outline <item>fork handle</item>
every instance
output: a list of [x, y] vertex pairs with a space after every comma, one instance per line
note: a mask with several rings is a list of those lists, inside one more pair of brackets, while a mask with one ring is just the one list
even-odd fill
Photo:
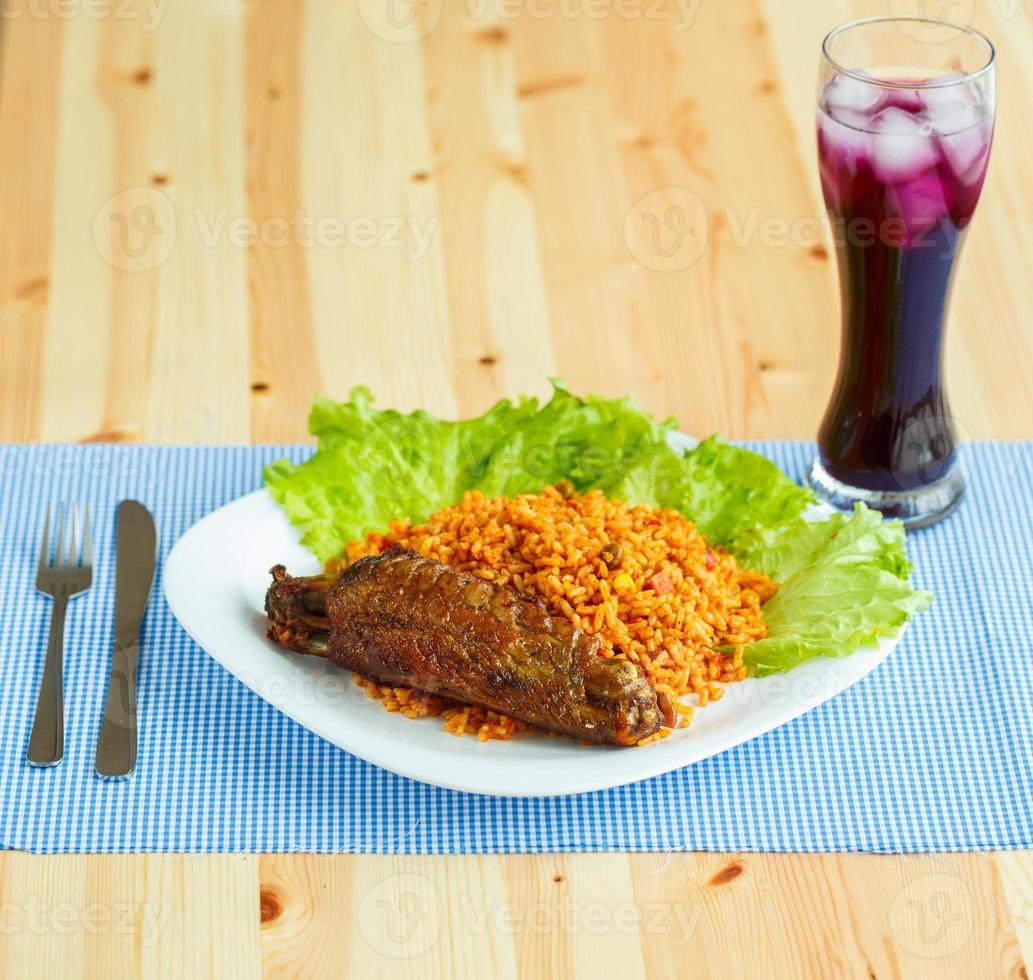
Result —
[[28, 750], [28, 762], [37, 766], [53, 766], [62, 760], [64, 746], [63, 675], [63, 645], [65, 618], [68, 596], [60, 594], [54, 597], [48, 646], [44, 668]]

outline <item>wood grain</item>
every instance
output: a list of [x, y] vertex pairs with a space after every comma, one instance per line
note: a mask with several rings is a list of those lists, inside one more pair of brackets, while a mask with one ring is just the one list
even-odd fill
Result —
[[[56, 133], [59, 105], [53, 80], [59, 76], [63, 49], [63, 26], [54, 18], [29, 19], [17, 18], [18, 30], [5, 29], [0, 37], [0, 99], [0, 202], [11, 221], [0, 240], [0, 407], [0, 432], [6, 440], [22, 441], [35, 439], [40, 423], [40, 387], [50, 295], [54, 171], [56, 167], [57, 146]], [[37, 70], [49, 85], [28, 85]], [[25, 14], [26, 2], [11, 7], [11, 15]]]
[[[4, 0], [0, 43], [0, 440], [199, 442], [303, 440], [310, 397], [367, 383], [384, 403], [466, 416], [507, 395], [546, 392], [546, 377], [560, 374], [577, 390], [633, 395], [653, 412], [676, 415], [688, 432], [811, 438], [831, 385], [838, 333], [837, 288], [827, 243], [809, 230], [823, 213], [812, 144], [814, 78], [821, 35], [850, 16], [919, 10], [919, 0], [685, 0], [643, 4], [501, 3], [449, 0], [397, 5], [393, 21], [367, 0], [187, 0], [95, 6]], [[0, 976], [324, 976], [392, 970], [407, 975], [610, 975], [1027, 977], [1033, 957], [1033, 860], [1028, 853], [908, 856], [623, 854], [439, 858], [288, 855], [0, 857]], [[1033, 19], [1023, 3], [977, 0], [948, 6], [991, 34], [999, 47], [999, 121], [991, 172], [956, 284], [948, 349], [950, 388], [962, 430], [974, 438], [1033, 438], [1029, 310], [1033, 304], [1033, 191], [1028, 177], [1033, 81]], [[655, 238], [669, 212], [687, 218], [681, 242]]]

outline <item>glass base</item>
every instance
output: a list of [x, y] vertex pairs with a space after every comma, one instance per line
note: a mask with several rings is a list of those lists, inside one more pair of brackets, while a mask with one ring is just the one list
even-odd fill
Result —
[[862, 502], [871, 508], [880, 511], [885, 517], [900, 519], [908, 529], [912, 529], [930, 525], [950, 515], [959, 505], [965, 489], [965, 478], [960, 466], [956, 465], [949, 475], [936, 482], [915, 490], [893, 492], [875, 491], [850, 486], [841, 482], [829, 474], [817, 457], [812, 464], [808, 477], [809, 484], [820, 500], [841, 511], [852, 511], [855, 503]]

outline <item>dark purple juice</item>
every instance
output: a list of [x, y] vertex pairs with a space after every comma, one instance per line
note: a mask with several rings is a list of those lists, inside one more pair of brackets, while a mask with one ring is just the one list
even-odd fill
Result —
[[931, 484], [948, 472], [955, 457], [957, 440], [942, 382], [943, 326], [956, 258], [986, 176], [993, 120], [969, 94], [950, 87], [923, 89], [880, 88], [837, 74], [825, 85], [818, 108], [818, 135], [821, 181], [832, 224], [840, 277], [843, 321], [840, 363], [834, 394], [819, 431], [820, 460], [829, 474], [846, 485], [876, 491], [912, 490]]

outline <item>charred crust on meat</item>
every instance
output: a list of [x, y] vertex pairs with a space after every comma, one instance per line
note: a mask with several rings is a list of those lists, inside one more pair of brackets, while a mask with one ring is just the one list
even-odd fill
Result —
[[542, 599], [482, 579], [396, 545], [382, 554], [357, 560], [336, 577], [293, 578], [282, 565], [275, 565], [266, 599], [269, 638], [295, 652], [320, 656], [379, 684], [403, 686], [509, 715], [540, 728], [594, 742], [631, 746], [675, 722], [675, 712], [668, 697], [655, 691], [637, 666], [627, 659], [600, 657], [598, 640], [582, 632], [564, 617], [552, 615]]

